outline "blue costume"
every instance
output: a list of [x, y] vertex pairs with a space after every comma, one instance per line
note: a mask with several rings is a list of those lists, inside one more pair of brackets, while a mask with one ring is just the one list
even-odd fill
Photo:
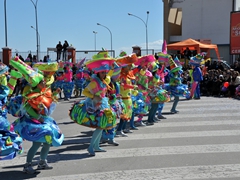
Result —
[[194, 98], [196, 99], [200, 99], [200, 81], [204, 80], [203, 79], [202, 71], [201, 71], [200, 67], [199, 67], [204, 56], [204, 53], [201, 54], [197, 54], [196, 56], [192, 57], [190, 61], [189, 62], [190, 65], [192, 65], [193, 69], [192, 75], [193, 79], [192, 87], [191, 91], [190, 98], [192, 98], [194, 94]]
[[182, 67], [177, 65], [173, 60], [172, 57], [169, 61], [170, 67], [171, 69], [169, 73], [170, 80], [169, 84], [165, 84], [165, 87], [164, 87], [169, 93], [170, 91], [171, 96], [174, 96], [174, 100], [173, 105], [170, 111], [172, 112], [170, 113], [178, 113], [178, 111], [176, 109], [177, 105], [179, 101], [179, 97], [182, 96], [188, 98], [190, 93], [188, 89], [188, 86], [184, 84], [182, 84], [181, 74], [182, 72]]
[[197, 85], [195, 91], [194, 96], [196, 99], [200, 99], [200, 81], [204, 80], [203, 79], [202, 73], [200, 67], [196, 66], [195, 66], [193, 70], [192, 77], [193, 75], [193, 80], [196, 84], [197, 82]]
[[7, 116], [8, 110], [6, 105], [7, 101], [7, 96], [9, 92], [9, 90], [7, 86], [0, 85], [0, 90], [0, 135], [0, 160], [2, 160], [13, 159], [16, 155], [17, 153], [21, 153], [22, 151], [22, 145], [21, 147], [22, 142], [22, 138], [12, 130], [11, 125], [7, 119]]
[[81, 98], [82, 90], [86, 87], [85, 83], [86, 85], [86, 81], [84, 77], [83, 76], [83, 70], [81, 67], [77, 72], [74, 78], [75, 90], [75, 97], [76, 97], [80, 96]]

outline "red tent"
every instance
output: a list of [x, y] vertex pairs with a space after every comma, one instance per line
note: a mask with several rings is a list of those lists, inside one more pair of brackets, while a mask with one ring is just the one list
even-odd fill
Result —
[[198, 53], [203, 52], [207, 52], [207, 54], [209, 54], [209, 50], [212, 49], [214, 49], [219, 60], [220, 60], [220, 57], [217, 45], [213, 44], [205, 44], [190, 38], [179, 42], [167, 45], [167, 49], [170, 50], [180, 50], [182, 51], [188, 47], [191, 50], [197, 50]]

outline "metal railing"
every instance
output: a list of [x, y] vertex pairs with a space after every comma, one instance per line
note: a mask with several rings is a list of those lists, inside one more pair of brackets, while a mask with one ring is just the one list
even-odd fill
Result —
[[[76, 62], [79, 62], [81, 59], [86, 58], [87, 60], [91, 59], [93, 55], [98, 53], [99, 52], [103, 50], [76, 50]], [[54, 51], [45, 51], [39, 52], [39, 61], [44, 59], [44, 56], [49, 55], [49, 57], [52, 61], [56, 61], [57, 57], [57, 55], [56, 51], [52, 50]], [[34, 52], [29, 51], [23, 52], [25, 51], [21, 51], [17, 52], [12, 52], [12, 57], [14, 57], [17, 53], [20, 57], [20, 55], [24, 58], [22, 59], [27, 59], [28, 55], [31, 53], [32, 56], [37, 54]], [[162, 52], [161, 51], [160, 49], [148, 49], [148, 54], [152, 54], [153, 55], [158, 52]], [[147, 54], [147, 50], [145, 49], [141, 49], [141, 55], [143, 56]], [[114, 57], [115, 59], [115, 50], [108, 50], [110, 55], [112, 51], [113, 58]], [[2, 55], [2, 51], [0, 51], [0, 60], [4, 59], [3, 58]]]
[[[76, 50], [76, 62], [78, 62], [84, 58], [86, 58], [86, 60], [89, 60], [93, 58], [91, 57], [101, 51], [103, 50]], [[115, 59], [115, 50], [108, 50], [110, 56], [112, 54]]]
[[162, 52], [162, 50], [158, 49], [148, 49], [148, 54], [146, 49], [141, 49], [141, 56], [148, 55], [146, 54], [150, 55], [154, 55], [155, 53]]
[[[50, 52], [39, 52], [39, 60], [43, 60], [44, 58], [44, 56], [49, 55], [49, 58], [54, 61], [54, 59], [55, 61], [57, 56], [56, 52], [52, 51]], [[36, 55], [36, 54], [29, 51], [27, 52], [22, 52], [18, 51], [20, 52], [12, 52], [12, 57], [16, 56], [17, 53], [19, 57], [20, 55], [24, 58], [22, 59], [27, 59], [28, 55], [31, 53], [32, 56]]]

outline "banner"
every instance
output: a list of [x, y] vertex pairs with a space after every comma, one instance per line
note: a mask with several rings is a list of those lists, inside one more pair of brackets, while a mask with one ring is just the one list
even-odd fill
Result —
[[236, 12], [231, 12], [230, 21], [230, 54], [232, 55], [236, 54], [240, 54], [240, 11]]

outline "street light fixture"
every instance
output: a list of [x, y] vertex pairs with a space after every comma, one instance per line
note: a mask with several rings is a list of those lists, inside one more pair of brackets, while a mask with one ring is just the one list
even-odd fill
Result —
[[38, 42], [37, 46], [38, 52], [40, 52], [40, 35], [36, 28], [35, 29], [32, 25], [31, 28], [35, 30], [37, 34], [39, 44]]
[[147, 11], [147, 18], [146, 22], [141, 18], [137, 16], [130, 13], [128, 13], [129, 16], [133, 16], [141, 20], [144, 24], [146, 28], [146, 50], [148, 55], [148, 32], [147, 27], [148, 19], [149, 11]]
[[94, 35], [94, 39], [95, 49], [96, 52], [96, 36], [97, 32], [95, 31], [93, 31]]
[[110, 32], [111, 40], [111, 57], [112, 55], [112, 34], [109, 28], [99, 23], [96, 24], [103, 27], [104, 27]]
[[37, 59], [39, 62], [39, 45], [38, 38], [39, 40], [38, 36], [39, 36], [38, 30], [38, 26], [37, 11], [37, 6], [38, 0], [36, 0], [35, 4], [33, 1], [33, 0], [30, 1], [33, 3], [35, 10], [36, 25], [36, 34], [37, 48]]
[[6, 0], [4, 0], [4, 8], [5, 22], [5, 44], [6, 48], [8, 43], [7, 42], [7, 20], [6, 7]]

